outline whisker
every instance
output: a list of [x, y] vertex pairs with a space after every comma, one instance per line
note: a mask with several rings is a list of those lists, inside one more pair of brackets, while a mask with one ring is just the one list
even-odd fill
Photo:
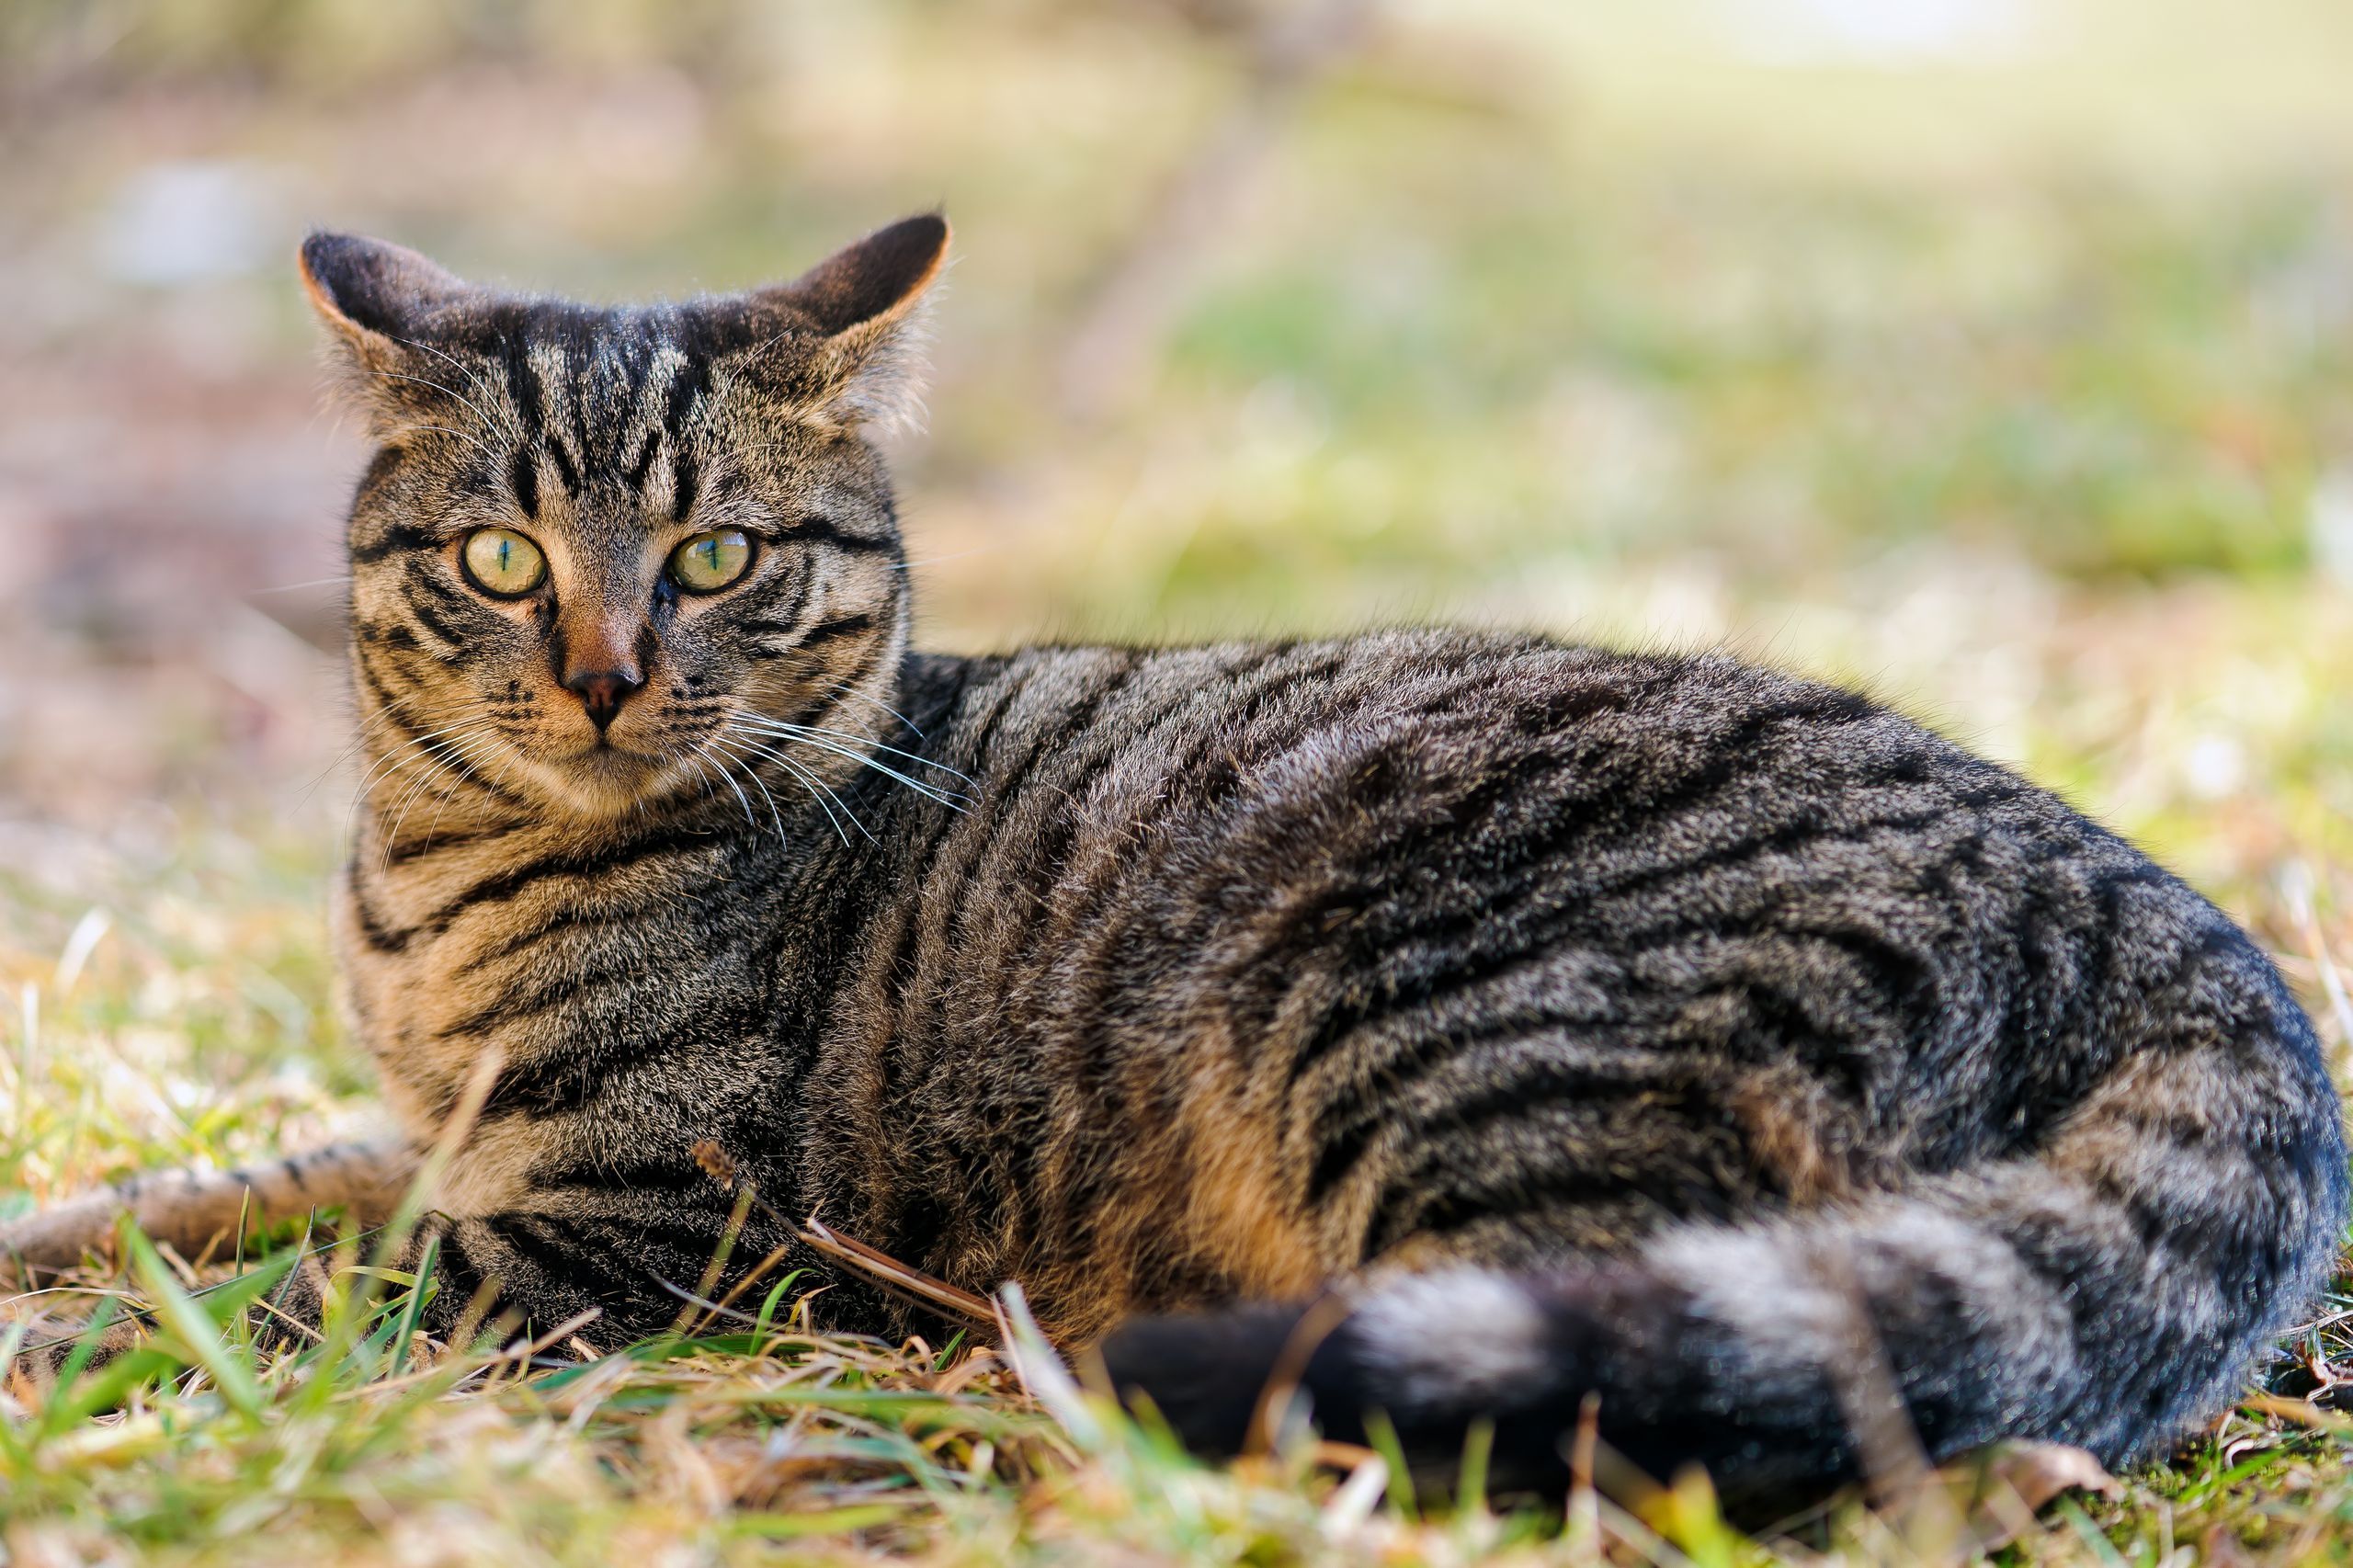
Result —
[[[483, 377], [477, 369], [445, 351], [429, 344], [407, 338], [394, 337], [394, 341], [433, 355], [452, 366], [467, 378], [475, 392], [497, 401], [494, 390], [486, 386]], [[507, 427], [512, 430], [511, 418]]]
[[335, 756], [331, 761], [304, 786], [295, 798], [295, 803], [299, 805], [307, 801], [313, 791], [369, 739], [368, 725], [389, 722], [381, 713], [369, 712], [360, 715], [360, 731]]
[[[719, 765], [720, 777], [736, 795], [743, 809], [747, 826], [757, 826], [752, 816], [747, 798], [739, 786], [735, 784], [731, 772], [722, 763]], [[714, 764], [720, 760], [713, 756]], [[704, 749], [699, 744], [698, 750]]]
[[[694, 765], [702, 786], [705, 801], [711, 801], [716, 799], [710, 770], [698, 748], [691, 748], [676, 754], [674, 760], [685, 761]], [[642, 800], [638, 804], [642, 816], [644, 812], [644, 805]], [[665, 757], [672, 756], [665, 753]]]
[[244, 593], [254, 597], [291, 592], [336, 584], [347, 584], [352, 581], [351, 574], [248, 589]]
[[[354, 792], [354, 809], [360, 798], [364, 798], [370, 785], [376, 781], [378, 771], [413, 747], [422, 747], [437, 738], [451, 734], [480, 720], [480, 714], [475, 714], [451, 724], [408, 738], [399, 746], [395, 747], [377, 762], [362, 778]], [[381, 720], [385, 722], [391, 722], [381, 715], [368, 715], [370, 720]], [[403, 760], [398, 766], [405, 766], [413, 757]], [[363, 744], [366, 738], [364, 734], [355, 744]], [[329, 772], [334, 765], [330, 765]]]
[[[443, 791], [433, 819], [428, 823], [424, 840], [425, 846], [429, 847], [447, 805], [460, 786], [476, 777], [476, 762], [483, 759], [462, 753], [467, 757], [460, 773]], [[479, 737], [489, 748], [489, 756], [495, 756], [502, 749], [519, 757], [520, 752], [512, 743], [494, 733], [487, 733]], [[469, 746], [473, 737], [469, 737]]]
[[938, 554], [915, 560], [904, 561], [889, 565], [886, 570], [905, 571], [937, 562], [958, 560], [990, 552], [1004, 547], [999, 543], [989, 543], [961, 551]]
[[485, 432], [494, 435], [502, 434], [499, 425], [477, 404], [454, 390], [430, 379], [395, 371], [378, 370], [371, 372], [381, 377], [407, 381], [430, 387], [458, 400], [480, 420]]
[[[894, 720], [920, 739], [927, 738], [924, 730], [907, 716], [867, 693], [852, 689], [846, 681], [823, 682], [823, 689], [847, 699], [862, 702]], [[816, 656], [804, 650], [790, 649], [781, 651], [778, 657], [799, 657], [813, 665], [818, 663]]]
[[450, 764], [450, 756], [464, 757], [460, 743], [470, 743], [486, 730], [486, 721], [476, 719], [458, 741], [441, 741], [442, 753], [427, 753], [435, 766], [412, 784], [403, 800], [390, 829], [382, 837], [383, 850], [381, 870], [389, 869], [393, 846], [399, 842], [400, 830], [422, 789], [437, 777], [437, 770], [449, 773], [453, 779], [452, 788], [463, 778]]
[[961, 812], [974, 798], [964, 795], [951, 795], [926, 782], [915, 778], [873, 757], [827, 739], [805, 733], [770, 732], [776, 738], [840, 756], [892, 778], [930, 800]]
[[747, 713], [741, 716], [749, 723], [773, 733], [804, 736], [824, 736], [871, 746], [875, 749], [947, 774], [968, 784], [976, 782], [966, 774], [944, 763], [854, 733], [827, 727], [801, 725], [768, 718], [764, 715]]
[[[778, 838], [780, 843], [786, 841], [786, 835], [780, 813], [771, 794], [755, 767], [746, 765], [746, 774], [762, 794], [767, 806]], [[722, 736], [714, 735], [710, 740], [721, 748], [717, 757], [735, 760]]]
[[735, 743], [776, 762], [790, 773], [824, 812], [847, 847], [848, 840], [835, 814], [836, 807], [870, 843], [876, 842], [874, 836], [847, 803], [818, 776], [791, 760], [731, 729]]
[[501, 454], [495, 451], [482, 441], [467, 432], [445, 426], [421, 423], [407, 423], [403, 427], [413, 430], [427, 430], [452, 435], [472, 444], [496, 463], [504, 460]]

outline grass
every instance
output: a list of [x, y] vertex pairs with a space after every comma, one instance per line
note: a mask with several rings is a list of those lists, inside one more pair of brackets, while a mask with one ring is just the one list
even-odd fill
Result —
[[[1306, 94], [1202, 251], [1139, 381], [1074, 425], [1056, 398], [1057, 352], [1157, 190], [1240, 90], [1233, 40], [1181, 19], [1247, 7], [810, 6], [767, 31], [722, 4], [392, 7], [192, 0], [166, 7], [34, 0], [0, 18], [0, 119], [17, 144], [0, 186], [0, 278], [30, 305], [2, 324], [0, 488], [12, 543], [0, 566], [0, 1216], [151, 1168], [232, 1164], [359, 1130], [375, 1102], [336, 1021], [321, 907], [344, 812], [335, 670], [293, 640], [300, 601], [254, 594], [331, 574], [329, 519], [361, 454], [310, 418], [309, 328], [282, 264], [251, 261], [178, 283], [108, 276], [101, 256], [145, 170], [196, 159], [259, 212], [251, 255], [281, 257], [308, 220], [374, 226], [488, 275], [613, 296], [748, 282], [886, 216], [945, 200], [963, 251], [942, 315], [934, 437], [900, 453], [928, 641], [964, 648], [1041, 634], [1173, 637], [1444, 616], [1637, 643], [1717, 644], [1859, 683], [2063, 792], [2178, 868], [2257, 933], [2313, 1011], [2341, 1078], [2353, 1043], [2353, 304], [2344, 16], [2324, 0], [2247, 0], [2220, 24], [2189, 0], [2076, 0], [2047, 57], [1896, 71], [1756, 67], [1705, 45], [1708, 7], [1403, 6]], [[0, 1563], [938, 1562], [1130, 1563], [1904, 1562], [1958, 1556], [1949, 1513], [1842, 1511], [1784, 1540], [1726, 1529], [1700, 1483], [1557, 1515], [1483, 1506], [1472, 1471], [1447, 1499], [1391, 1488], [1378, 1457], [1301, 1449], [1222, 1471], [1194, 1465], [1144, 1424], [968, 1347], [814, 1339], [783, 1295], [758, 1334], [731, 1321], [579, 1367], [542, 1365], [506, 1340], [438, 1346], [404, 1334], [401, 1287], [359, 1274], [329, 1341], [282, 1356], [256, 1351], [233, 1279], [263, 1259], [183, 1260], [130, 1251], [127, 1268], [84, 1282], [172, 1316], [133, 1383], [0, 1393]], [[2249, 1403], [2167, 1461], [2052, 1502], [2002, 1555], [2017, 1562], [2165, 1564], [2344, 1558], [2353, 1539], [2353, 1432], [2304, 1390], [2352, 1360], [2346, 1288]], [[156, 397], [184, 387], [215, 424]]]

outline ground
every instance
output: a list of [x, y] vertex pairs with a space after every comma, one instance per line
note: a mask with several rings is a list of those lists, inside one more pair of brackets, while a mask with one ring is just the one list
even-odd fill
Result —
[[[201, 2], [165, 10], [35, 3], [0, 25], [0, 1214], [157, 1166], [239, 1161], [366, 1125], [374, 1094], [335, 1022], [322, 905], [351, 791], [335, 642], [335, 516], [365, 450], [322, 406], [289, 253], [306, 222], [373, 227], [488, 277], [612, 296], [747, 284], [891, 216], [945, 201], [961, 254], [939, 316], [932, 434], [896, 446], [927, 641], [969, 649], [1046, 636], [1184, 637], [1446, 617], [1641, 645], [1719, 645], [1859, 684], [2061, 790], [2178, 869], [2258, 934], [2313, 1012], [2340, 1076], [2353, 1040], [2353, 22], [2321, 3], [2166, 4], [1677, 4], [1618, 23], [1539, 5], [1323, 6], [1288, 32], [1247, 5], [633, 6], [424, 9]], [[1960, 1508], [1847, 1509], [1762, 1543], [1722, 1528], [1702, 1484], [1552, 1514], [1481, 1506], [1474, 1456], [1451, 1501], [1387, 1490], [1378, 1456], [1303, 1449], [1226, 1472], [1193, 1466], [1142, 1426], [968, 1346], [813, 1342], [796, 1333], [792, 1293], [579, 1369], [407, 1339], [392, 1281], [318, 1346], [276, 1360], [247, 1349], [231, 1293], [182, 1296], [256, 1261], [140, 1256], [91, 1284], [173, 1309], [145, 1383], [0, 1395], [0, 1562], [695, 1562], [902, 1555], [942, 1563], [1938, 1560], [1967, 1550]], [[2353, 1542], [2353, 1441], [2325, 1387], [2353, 1358], [2331, 1296], [2219, 1427], [2103, 1493], [2060, 1494], [2005, 1551], [2020, 1562], [2295, 1561]]]

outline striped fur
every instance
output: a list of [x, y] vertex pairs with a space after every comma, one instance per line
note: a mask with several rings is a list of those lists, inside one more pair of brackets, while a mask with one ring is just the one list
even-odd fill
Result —
[[[444, 1312], [483, 1279], [543, 1327], [593, 1309], [601, 1345], [666, 1324], [721, 1237], [731, 1200], [697, 1174], [690, 1146], [715, 1140], [767, 1197], [970, 1290], [1018, 1278], [1047, 1327], [1213, 1451], [1239, 1446], [1264, 1382], [1290, 1353], [1324, 1425], [1349, 1435], [1377, 1408], [1434, 1464], [1492, 1416], [1507, 1480], [1551, 1484], [1581, 1400], [1597, 1392], [1603, 1439], [1654, 1473], [1701, 1460], [1736, 1500], [1802, 1494], [1857, 1473], [1887, 1388], [1934, 1455], [2007, 1436], [2057, 1438], [2127, 1460], [2212, 1411], [2326, 1271], [2347, 1198], [2338, 1110], [2307, 1021], [2249, 940], [2182, 883], [2052, 797], [1855, 694], [1712, 657], [1643, 655], [1446, 631], [1170, 650], [1043, 647], [978, 659], [908, 653], [908, 589], [886, 477], [863, 432], [905, 403], [905, 326], [945, 248], [946, 225], [922, 218], [878, 233], [794, 285], [736, 299], [613, 312], [483, 293], [391, 246], [316, 237], [305, 270], [382, 442], [351, 514], [353, 667], [370, 770], [336, 919], [352, 1017], [410, 1134], [430, 1139], [486, 1057], [498, 1063], [485, 1106], [438, 1193]], [[475, 527], [525, 531], [552, 563], [546, 591], [507, 602], [469, 589], [454, 551]], [[682, 598], [658, 574], [672, 542], [724, 525], [759, 540], [752, 574], [725, 594]], [[563, 682], [585, 646], [644, 676], [604, 739]], [[928, 1324], [849, 1279], [820, 1299], [836, 1326], [893, 1334]], [[789, 1242], [755, 1217], [736, 1266]]]

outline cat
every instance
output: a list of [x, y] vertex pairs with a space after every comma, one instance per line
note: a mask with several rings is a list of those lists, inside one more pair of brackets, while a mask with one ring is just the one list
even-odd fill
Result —
[[[1488, 1420], [1498, 1483], [1550, 1487], [1589, 1395], [1601, 1443], [1654, 1476], [1703, 1463], [1735, 1506], [1813, 1494], [1865, 1472], [1891, 1414], [1938, 1459], [2003, 1437], [2055, 1439], [2130, 1461], [2213, 1413], [2328, 1274], [2348, 1197], [2340, 1112], [2310, 1024], [2265, 956], [2207, 901], [2061, 801], [1856, 693], [1709, 654], [1636, 653], [1448, 629], [1195, 647], [1036, 646], [975, 658], [911, 651], [909, 579], [877, 433], [914, 404], [921, 308], [948, 253], [942, 218], [887, 226], [785, 286], [679, 304], [608, 310], [480, 289], [394, 244], [321, 233], [301, 246], [301, 275], [376, 446], [348, 516], [351, 670], [369, 773], [334, 912], [347, 1013], [406, 1136], [237, 1173], [157, 1177], [12, 1224], [0, 1247], [34, 1275], [76, 1262], [122, 1210], [192, 1255], [242, 1223], [335, 1206], [381, 1221], [445, 1126], [461, 1132], [407, 1259], [438, 1249], [429, 1325], [447, 1333], [485, 1287], [531, 1324], [607, 1349], [669, 1325], [742, 1215], [717, 1292], [773, 1250], [814, 1268], [825, 1325], [892, 1335], [935, 1326], [919, 1310], [795, 1239], [804, 1215], [973, 1292], [1017, 1280], [1048, 1334], [1210, 1455], [1252, 1441], [1270, 1380], [1299, 1388], [1326, 1433], [1359, 1439], [1380, 1412], [1416, 1464], [1443, 1470]], [[697, 1165], [697, 1146], [767, 1201], [747, 1210]]]

